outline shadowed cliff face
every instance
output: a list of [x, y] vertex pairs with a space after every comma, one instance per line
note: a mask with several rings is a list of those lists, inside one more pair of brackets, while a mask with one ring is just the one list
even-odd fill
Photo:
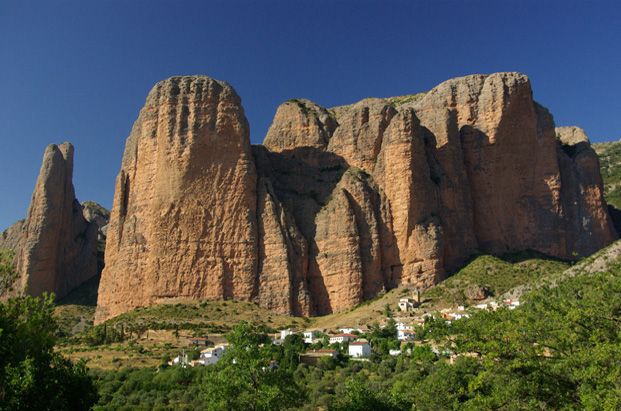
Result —
[[312, 315], [344, 310], [395, 286], [430, 287], [476, 252], [497, 254], [528, 249], [567, 259], [588, 254], [616, 239], [602, 194], [597, 159], [586, 140], [556, 136], [551, 115], [533, 101], [529, 80], [519, 73], [499, 73], [451, 79], [425, 94], [391, 99], [367, 99], [353, 105], [327, 109], [307, 100], [290, 100], [278, 109], [263, 146], [250, 148], [246, 122], [239, 98], [228, 84], [204, 77], [176, 77], [160, 83], [152, 90], [127, 142], [108, 233], [106, 265], [101, 284], [97, 318], [98, 322], [134, 307], [174, 297], [247, 299], [279, 312]]

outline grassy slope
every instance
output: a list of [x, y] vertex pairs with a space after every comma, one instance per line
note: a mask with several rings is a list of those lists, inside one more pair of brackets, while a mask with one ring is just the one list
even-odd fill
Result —
[[[498, 296], [515, 287], [549, 275], [556, 275], [569, 267], [567, 263], [545, 258], [541, 256], [523, 254], [509, 256], [503, 259], [486, 255], [475, 257], [463, 268], [438, 285], [427, 290], [422, 295], [423, 304], [413, 313], [408, 316], [419, 316], [424, 313], [468, 303], [462, 291], [470, 286], [486, 286], [492, 291], [494, 296]], [[360, 326], [384, 319], [384, 310], [387, 303], [394, 312], [400, 298], [411, 296], [411, 292], [405, 288], [397, 288], [376, 299], [367, 302], [349, 311], [312, 319], [312, 326], [319, 328], [335, 329], [341, 326]]]
[[513, 298], [519, 298], [524, 294], [536, 289], [544, 287], [555, 287], [559, 284], [573, 277], [592, 274], [608, 270], [611, 266], [619, 261], [621, 257], [621, 240], [618, 240], [607, 247], [580, 261], [576, 264], [566, 270], [551, 273], [548, 275], [534, 279], [525, 284], [517, 285], [505, 293], [504, 297]]
[[[385, 320], [384, 310], [387, 303], [395, 311], [399, 298], [411, 295], [410, 289], [397, 288], [346, 312], [308, 319], [279, 315], [259, 307], [252, 303], [236, 301], [190, 301], [160, 305], [133, 310], [107, 322], [107, 327], [122, 326], [126, 329], [136, 330], [130, 341], [91, 347], [76, 339], [68, 339], [61, 349], [66, 355], [75, 360], [82, 358], [87, 359], [90, 367], [102, 369], [116, 369], [127, 366], [149, 367], [159, 365], [163, 356], [173, 356], [188, 347], [188, 339], [193, 336], [207, 336], [215, 343], [223, 341], [223, 335], [231, 326], [243, 320], [275, 329], [288, 328], [318, 328], [334, 330], [341, 326], [363, 326]], [[487, 286], [497, 296], [517, 286], [522, 285], [543, 277], [557, 275], [568, 267], [566, 263], [531, 255], [513, 256], [505, 259], [484, 255], [473, 259], [462, 269], [437, 286], [423, 292], [423, 305], [409, 316], [419, 316], [425, 313], [467, 302], [462, 291], [469, 286]], [[91, 327], [94, 313], [93, 288], [97, 284], [93, 281], [86, 284], [63, 300], [56, 310], [64, 333], [79, 336]]]
[[248, 302], [232, 301], [190, 301], [174, 304], [165, 304], [133, 310], [107, 322], [106, 327], [123, 327], [126, 333], [131, 333], [131, 337], [124, 342], [90, 346], [80, 338], [92, 328], [95, 307], [92, 301], [93, 283], [88, 282], [60, 302], [56, 309], [56, 314], [59, 321], [62, 335], [66, 337], [60, 348], [61, 353], [74, 360], [85, 359], [89, 367], [99, 369], [119, 369], [125, 367], [154, 367], [160, 364], [163, 357], [174, 357], [183, 350], [189, 350], [188, 339], [196, 336], [207, 337], [214, 343], [224, 342], [223, 333], [227, 332], [231, 326], [241, 321], [246, 321], [276, 329], [288, 327], [304, 328], [309, 320], [276, 314]]

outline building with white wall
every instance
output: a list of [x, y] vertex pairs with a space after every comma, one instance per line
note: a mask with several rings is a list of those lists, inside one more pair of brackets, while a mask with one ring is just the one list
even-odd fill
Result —
[[371, 348], [370, 344], [366, 341], [358, 341], [350, 343], [348, 349], [348, 353], [350, 357], [359, 358], [363, 358], [367, 357], [371, 355]]
[[339, 334], [331, 336], [329, 340], [330, 344], [337, 343], [349, 342], [358, 339], [358, 336], [354, 334], [342, 333], [343, 334]]

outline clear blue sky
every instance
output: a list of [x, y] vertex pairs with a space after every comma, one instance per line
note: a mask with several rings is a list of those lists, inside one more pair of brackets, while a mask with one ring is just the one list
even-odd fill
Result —
[[74, 183], [80, 201], [91, 199], [109, 207], [126, 137], [151, 86], [160, 79], [179, 74], [204, 74], [230, 82], [241, 96], [251, 127], [252, 143], [261, 143], [278, 104], [289, 98], [305, 97], [325, 106], [344, 104], [370, 96], [391, 96], [424, 91], [449, 78], [474, 73], [518, 70], [531, 76], [536, 99], [552, 111], [558, 125], [576, 124], [585, 128], [594, 142], [621, 138], [621, 7], [619, 1], [488, 1], [343, 1], [230, 1], [98, 0], [52, 1], [0, 0], [0, 175], [0, 230], [25, 216], [45, 145], [70, 140], [76, 147]]

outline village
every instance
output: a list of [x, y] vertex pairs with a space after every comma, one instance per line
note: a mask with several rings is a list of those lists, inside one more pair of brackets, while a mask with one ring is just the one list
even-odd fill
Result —
[[[502, 307], [512, 310], [520, 306], [520, 300], [505, 299], [499, 302], [491, 298], [469, 306], [461, 305], [432, 312], [418, 312], [421, 302], [420, 292], [416, 289], [412, 297], [400, 298], [397, 307], [395, 316], [387, 304], [388, 315], [375, 327], [388, 332], [388, 339], [391, 343], [387, 354], [391, 356], [398, 356], [411, 353], [412, 347], [419, 345], [428, 345], [436, 355], [442, 353], [433, 342], [417, 338], [417, 329], [421, 329], [429, 319], [442, 319], [448, 326], [454, 321], [468, 319], [472, 313], [481, 310], [494, 311]], [[344, 358], [354, 361], [368, 361], [374, 352], [372, 343], [367, 335], [371, 332], [368, 326], [342, 326], [332, 330], [315, 328], [307, 329], [298, 329], [288, 328], [280, 330], [271, 336], [271, 344], [282, 345], [289, 336], [300, 335], [306, 350], [298, 355], [300, 363], [315, 365], [323, 359], [334, 360]], [[215, 364], [223, 357], [229, 346], [228, 342], [212, 345], [207, 337], [190, 339], [188, 343], [189, 349], [183, 351], [170, 361], [167, 365], [186, 367], [207, 366]], [[450, 351], [441, 351], [450, 357]], [[275, 362], [271, 367], [278, 367]]]

